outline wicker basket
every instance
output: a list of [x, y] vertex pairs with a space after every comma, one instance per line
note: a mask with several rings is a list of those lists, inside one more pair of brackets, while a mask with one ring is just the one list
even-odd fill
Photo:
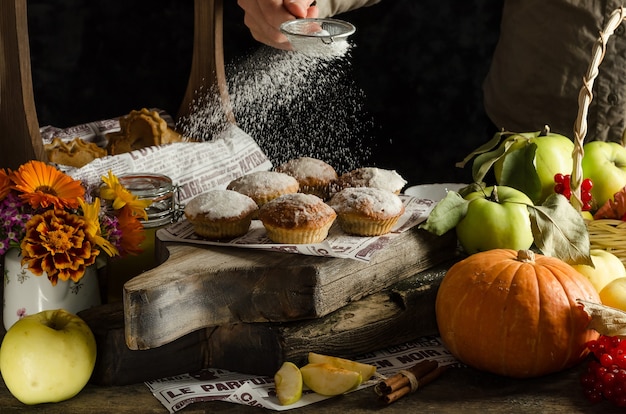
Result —
[[[626, 8], [622, 7], [617, 9], [611, 14], [593, 48], [592, 58], [587, 72], [583, 78], [583, 84], [578, 99], [579, 109], [574, 128], [574, 140], [575, 148], [573, 154], [573, 169], [570, 183], [572, 191], [571, 203], [580, 212], [582, 204], [580, 194], [580, 189], [583, 178], [582, 165], [584, 139], [587, 132], [587, 117], [589, 106], [593, 97], [592, 93], [594, 81], [598, 74], [598, 68], [604, 57], [607, 43], [609, 38], [626, 17]], [[587, 222], [591, 248], [603, 249], [609, 251], [619, 257], [622, 262], [626, 264], [626, 222], [619, 220], [600, 219]]]

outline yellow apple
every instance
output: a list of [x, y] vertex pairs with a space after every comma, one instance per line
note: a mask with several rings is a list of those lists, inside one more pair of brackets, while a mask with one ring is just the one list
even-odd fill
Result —
[[626, 277], [620, 277], [610, 282], [599, 292], [599, 296], [602, 303], [603, 304], [626, 312]]
[[327, 363], [334, 366], [358, 372], [361, 374], [363, 382], [369, 380], [376, 372], [376, 367], [372, 365], [362, 363], [338, 357], [324, 355], [312, 352], [309, 352], [308, 357], [308, 363]]
[[76, 315], [60, 309], [44, 311], [24, 317], [11, 326], [4, 337], [0, 350], [0, 371], [5, 383], [11, 394], [24, 404], [32, 405], [42, 403], [64, 401], [78, 394], [88, 382], [94, 368], [96, 359], [96, 342], [93, 334], [88, 325]]
[[274, 376], [277, 397], [281, 405], [289, 405], [295, 403], [301, 398], [303, 381], [301, 373], [298, 367], [291, 362], [285, 361]]
[[610, 282], [615, 279], [621, 277], [626, 277], [626, 268], [618, 257], [608, 251], [600, 249], [591, 249], [590, 254], [594, 267], [587, 265], [573, 265], [574, 268], [589, 279], [598, 293]]
[[362, 375], [358, 372], [341, 368], [325, 363], [309, 363], [300, 368], [304, 384], [309, 388], [315, 392], [322, 395], [329, 396], [339, 395], [356, 388], [362, 383]]

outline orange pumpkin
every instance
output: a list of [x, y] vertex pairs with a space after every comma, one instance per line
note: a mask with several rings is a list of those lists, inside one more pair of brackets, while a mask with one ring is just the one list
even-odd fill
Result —
[[556, 258], [540, 255], [528, 250], [495, 249], [474, 254], [452, 266], [446, 274], [438, 290], [436, 301], [436, 317], [441, 338], [447, 349], [460, 361], [475, 368], [501, 375], [519, 378], [535, 377], [565, 369], [581, 361], [587, 353], [586, 342], [598, 338], [598, 333], [587, 328], [590, 319], [586, 312], [575, 301], [579, 299], [600, 303], [597, 292], [588, 280], [568, 264]]

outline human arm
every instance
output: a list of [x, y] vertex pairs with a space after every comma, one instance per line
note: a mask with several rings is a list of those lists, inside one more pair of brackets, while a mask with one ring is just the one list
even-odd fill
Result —
[[292, 49], [286, 37], [280, 32], [279, 27], [283, 22], [299, 18], [331, 17], [336, 14], [377, 3], [381, 0], [321, 0], [317, 1], [307, 0], [238, 0], [238, 5], [245, 11], [244, 22], [249, 29], [254, 39], [265, 44], [276, 48], [288, 50]]

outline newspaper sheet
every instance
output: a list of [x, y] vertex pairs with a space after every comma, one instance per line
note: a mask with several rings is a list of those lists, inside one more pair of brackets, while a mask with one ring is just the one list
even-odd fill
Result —
[[259, 220], [253, 220], [249, 230], [246, 235], [224, 242], [206, 240], [194, 233], [193, 225], [186, 219], [158, 231], [157, 236], [159, 240], [164, 241], [195, 244], [224, 246], [282, 252], [299, 254], [353, 259], [358, 261], [369, 262], [374, 254], [385, 248], [396, 236], [426, 220], [430, 212], [436, 203], [432, 200], [422, 199], [404, 195], [399, 195], [405, 206], [405, 211], [390, 233], [381, 236], [371, 237], [363, 237], [351, 236], [343, 232], [337, 223], [333, 223], [328, 236], [323, 242], [315, 244], [277, 244], [268, 239], [265, 229]]
[[[244, 405], [255, 406], [280, 411], [284, 411], [309, 405], [332, 397], [322, 396], [309, 390], [303, 390], [302, 398], [292, 405], [281, 406], [276, 397], [273, 377], [248, 375], [225, 370], [209, 368], [196, 372], [145, 382], [152, 393], [170, 412], [174, 413], [195, 402], [220, 400]], [[463, 366], [444, 347], [439, 337], [429, 336], [417, 340], [371, 353], [354, 359], [354, 360], [376, 366], [377, 370], [376, 376], [361, 385], [358, 390], [373, 386], [380, 380], [392, 376], [401, 370], [410, 368], [425, 359], [437, 361], [441, 366]], [[372, 390], [372, 401], [377, 398]]]
[[156, 173], [168, 176], [178, 188], [178, 200], [181, 205], [200, 193], [214, 189], [225, 189], [229, 182], [236, 178], [254, 171], [267, 170], [272, 169], [272, 164], [262, 150], [250, 136], [234, 125], [212, 141], [204, 142], [186, 142], [174, 143], [162, 146], [153, 146], [123, 154], [96, 159], [79, 169], [68, 169], [67, 173], [76, 179], [80, 179], [89, 185], [99, 185], [102, 176], [106, 176], [109, 170], [117, 176], [133, 173]]

